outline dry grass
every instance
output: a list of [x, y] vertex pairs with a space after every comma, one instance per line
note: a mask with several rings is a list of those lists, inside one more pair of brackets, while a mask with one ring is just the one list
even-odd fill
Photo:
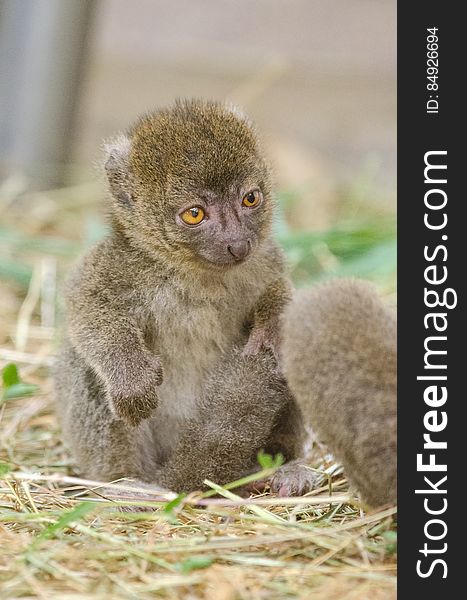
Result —
[[82, 242], [79, 238], [89, 197], [79, 190], [24, 197], [13, 207], [9, 200], [16, 195], [14, 186], [0, 194], [2, 255], [4, 280], [0, 279], [1, 314], [0, 323], [0, 367], [12, 361], [18, 365], [22, 380], [39, 385], [39, 391], [29, 397], [0, 400], [0, 597], [57, 599], [92, 598], [168, 598], [232, 600], [241, 599], [382, 600], [395, 598], [395, 509], [391, 508], [374, 513], [364, 513], [348, 490], [344, 476], [320, 446], [314, 447], [315, 466], [323, 472], [323, 487], [300, 499], [279, 499], [263, 493], [247, 500], [235, 495], [235, 490], [218, 489], [215, 497], [199, 493], [184, 497], [160, 496], [147, 507], [147, 512], [122, 512], [118, 505], [131, 504], [131, 491], [128, 502], [105, 500], [95, 483], [74, 478], [69, 456], [62, 445], [52, 403], [52, 387], [48, 372], [54, 349], [54, 303], [55, 261], [58, 257], [58, 278]]

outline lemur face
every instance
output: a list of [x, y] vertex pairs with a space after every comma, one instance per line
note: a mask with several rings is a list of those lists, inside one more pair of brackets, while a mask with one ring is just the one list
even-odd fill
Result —
[[175, 108], [144, 117], [129, 131], [128, 179], [131, 190], [126, 203], [126, 222], [135, 235], [145, 236], [145, 246], [152, 245], [157, 253], [169, 252], [211, 266], [226, 268], [243, 263], [270, 233], [274, 205], [269, 170], [262, 156], [254, 130], [247, 120], [237, 112], [218, 104], [193, 101], [175, 104]]

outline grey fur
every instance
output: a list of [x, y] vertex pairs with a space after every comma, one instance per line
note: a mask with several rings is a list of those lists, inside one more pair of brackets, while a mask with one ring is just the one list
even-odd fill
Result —
[[[188, 101], [141, 118], [131, 129], [108, 144], [105, 166], [109, 182], [111, 234], [84, 257], [69, 279], [66, 295], [67, 325], [55, 372], [57, 409], [62, 421], [64, 439], [72, 449], [79, 472], [104, 481], [127, 476], [178, 490], [198, 489], [205, 477], [224, 483], [254, 469], [258, 450], [281, 452], [290, 460], [299, 454], [303, 433], [299, 413], [274, 360], [279, 344], [279, 318], [290, 294], [282, 254], [270, 235], [274, 206], [268, 169], [252, 126], [233, 111], [215, 103]], [[191, 205], [201, 205], [210, 217], [198, 227], [186, 227], [179, 219], [180, 211]], [[244, 261], [235, 261], [228, 249], [232, 242], [247, 243], [252, 250]], [[260, 189], [262, 202], [252, 210], [242, 205], [242, 196], [250, 189]]]
[[[302, 494], [315, 486], [314, 474], [295, 459], [302, 455], [304, 432], [302, 415], [277, 365], [281, 347], [280, 323], [291, 293], [282, 255], [270, 233], [274, 206], [270, 173], [253, 127], [242, 114], [220, 104], [188, 100], [141, 118], [133, 127], [107, 144], [105, 165], [109, 186], [110, 235], [85, 256], [69, 278], [66, 294], [67, 318], [65, 332], [55, 371], [56, 401], [65, 439], [73, 453], [78, 470], [89, 477], [106, 481], [126, 477], [180, 491], [199, 489], [206, 477], [223, 484], [255, 469], [257, 451], [281, 452], [289, 462], [270, 481], [273, 492]], [[324, 438], [368, 503], [377, 504], [395, 500], [395, 321], [364, 283], [341, 281], [299, 293], [286, 312], [282, 347], [286, 376], [307, 420]], [[197, 227], [188, 227], [180, 221], [180, 212], [192, 206], [202, 207], [208, 217]], [[260, 190], [261, 202], [251, 210], [241, 203], [247, 190]], [[233, 256], [231, 248], [241, 248], [240, 256]]]
[[[284, 372], [291, 389], [303, 413], [314, 429], [344, 466], [344, 470], [367, 504], [375, 506], [396, 502], [396, 452], [397, 448], [396, 413], [396, 317], [385, 307], [369, 284], [355, 280], [335, 280], [312, 289], [299, 291], [286, 310], [283, 329]], [[284, 473], [279, 473], [272, 486], [278, 489], [291, 484], [298, 475], [287, 473], [287, 465]]]

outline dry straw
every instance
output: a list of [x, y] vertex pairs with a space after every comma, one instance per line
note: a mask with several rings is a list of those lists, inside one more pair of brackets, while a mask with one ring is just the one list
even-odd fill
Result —
[[52, 389], [48, 368], [53, 360], [55, 305], [51, 289], [80, 244], [69, 234], [81, 229], [70, 225], [83, 218], [97, 192], [85, 186], [28, 197], [13, 180], [0, 193], [1, 224], [0, 231], [0, 290], [2, 309], [0, 320], [0, 367], [15, 361], [23, 380], [39, 387], [35, 395], [0, 400], [0, 598], [79, 599], [147, 599], [151, 598], [235, 600], [239, 599], [384, 600], [395, 597], [395, 508], [365, 514], [348, 488], [340, 469], [318, 444], [312, 450], [313, 466], [322, 472], [322, 487], [303, 498], [277, 498], [264, 493], [246, 499], [238, 495], [240, 482], [220, 488], [215, 482], [206, 481], [208, 492], [179, 496], [157, 492], [139, 513], [121, 510], [141, 503], [135, 496], [135, 489], [122, 480], [111, 485], [129, 493], [126, 499], [112, 500], [108, 485], [75, 477], [68, 454], [62, 445], [52, 403]]

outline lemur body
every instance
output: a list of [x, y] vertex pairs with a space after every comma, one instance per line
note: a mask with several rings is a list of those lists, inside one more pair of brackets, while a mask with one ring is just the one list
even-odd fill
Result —
[[[381, 301], [373, 288], [363, 280], [332, 280], [314, 288], [300, 290], [285, 311], [283, 331], [284, 374], [303, 414], [316, 433], [343, 465], [346, 475], [368, 505], [377, 506], [397, 502], [397, 363], [395, 315]], [[279, 489], [283, 486], [289, 491], [303, 480], [306, 485], [306, 473], [292, 465], [281, 470], [272, 485]]]
[[[269, 172], [251, 125], [235, 112], [215, 103], [187, 102], [141, 119], [129, 132], [109, 145], [106, 167], [111, 193], [111, 234], [83, 259], [68, 283], [66, 336], [56, 371], [57, 403], [66, 436], [84, 473], [103, 479], [128, 476], [181, 489], [202, 483], [203, 473], [223, 482], [254, 468], [257, 450], [272, 448], [292, 458], [298, 453], [302, 432], [296, 406], [276, 366], [280, 315], [290, 295], [282, 255], [271, 236], [273, 202]], [[211, 454], [228, 445], [231, 453], [210, 472], [200, 466], [196, 476], [181, 465], [186, 458], [177, 446], [191, 446], [199, 465]]]
[[[160, 460], [166, 459], [177, 439], [184, 420], [196, 417], [199, 410], [199, 400], [205, 389], [206, 381], [224, 356], [237, 347], [243, 347], [248, 341], [248, 320], [255, 304], [277, 275], [274, 269], [268, 268], [267, 253], [278, 250], [266, 247], [264, 257], [260, 252], [239, 270], [234, 268], [226, 273], [209, 273], [204, 277], [180, 276], [150, 260], [144, 269], [142, 263], [143, 256], [133, 257], [131, 250], [106, 240], [88, 256], [69, 281], [69, 303], [72, 308], [80, 299], [76, 290], [82, 291], [88, 286], [90, 276], [92, 284], [88, 294], [93, 295], [95, 287], [109, 291], [109, 279], [118, 282], [113, 292], [128, 309], [127, 315], [141, 331], [148, 349], [160, 358], [163, 369], [162, 382], [157, 387], [158, 406], [155, 414], [148, 422], [142, 421], [140, 428], [150, 430], [155, 454]], [[241, 302], [232, 302], [232, 298], [240, 298]], [[136, 258], [136, 265], [131, 264]]]
[[[270, 173], [253, 128], [241, 114], [216, 103], [190, 101], [143, 117], [126, 133], [108, 144], [105, 168], [110, 186], [110, 235], [83, 258], [68, 282], [66, 330], [55, 373], [57, 406], [65, 436], [81, 474], [105, 481], [126, 477], [180, 491], [199, 490], [205, 477], [224, 484], [257, 468], [257, 451], [281, 452], [289, 462], [271, 480], [272, 491], [288, 494], [304, 494], [316, 484], [313, 472], [301, 465], [305, 425], [315, 428], [339, 459], [369, 505], [395, 501], [395, 321], [364, 283], [342, 281], [297, 294], [286, 310], [291, 294], [282, 254], [270, 234], [274, 204]], [[283, 358], [284, 371], [294, 395], [280, 372], [279, 353]]]

